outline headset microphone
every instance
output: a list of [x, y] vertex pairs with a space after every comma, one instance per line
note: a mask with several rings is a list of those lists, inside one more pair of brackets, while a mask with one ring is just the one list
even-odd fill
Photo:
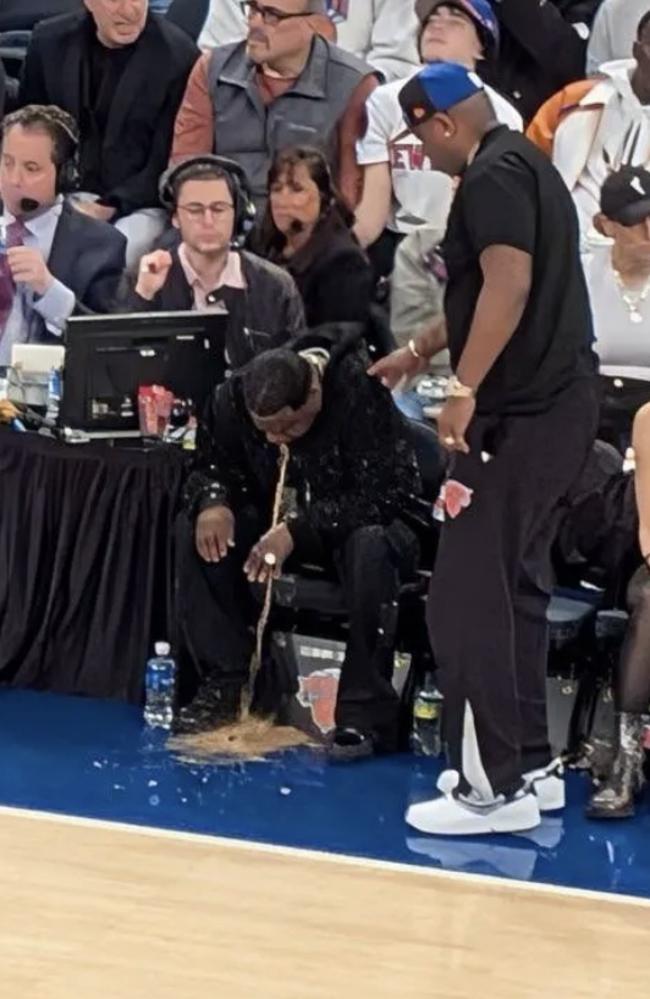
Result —
[[289, 226], [289, 233], [292, 235], [296, 235], [300, 234], [304, 232], [306, 228], [305, 223], [299, 220], [294, 218], [291, 222]]

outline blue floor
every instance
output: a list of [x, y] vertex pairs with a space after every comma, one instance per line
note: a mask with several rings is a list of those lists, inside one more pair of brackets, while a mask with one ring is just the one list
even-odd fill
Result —
[[650, 807], [647, 799], [634, 822], [588, 823], [581, 814], [589, 786], [585, 777], [568, 776], [568, 806], [562, 817], [547, 817], [540, 828], [529, 835], [457, 840], [426, 837], [413, 832], [402, 822], [406, 804], [428, 796], [434, 787], [437, 766], [405, 755], [379, 759], [349, 767], [328, 765], [319, 753], [302, 749], [264, 763], [235, 763], [217, 767], [182, 764], [169, 755], [159, 734], [143, 728], [139, 710], [121, 704], [2, 689], [0, 697], [0, 804], [360, 856], [538, 882], [650, 897]]

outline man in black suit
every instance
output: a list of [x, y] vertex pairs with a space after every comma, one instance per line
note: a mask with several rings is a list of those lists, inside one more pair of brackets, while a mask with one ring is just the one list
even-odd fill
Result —
[[0, 163], [0, 187], [3, 203], [0, 231], [3, 246], [0, 255], [0, 365], [9, 364], [14, 343], [58, 341], [68, 318], [76, 310], [108, 311], [125, 263], [125, 238], [110, 225], [77, 212], [64, 202], [63, 194], [74, 185], [77, 130], [73, 119], [56, 107], [25, 107], [5, 118], [2, 124], [2, 143]]
[[80, 127], [80, 190], [90, 197], [77, 201], [75, 206], [94, 218], [114, 223], [128, 238], [127, 264], [131, 265], [150, 249], [164, 227], [165, 217], [158, 207], [157, 181], [169, 158], [174, 119], [198, 49], [184, 32], [162, 17], [148, 12], [147, 0], [84, 0], [87, 10], [41, 22], [34, 31], [25, 62], [18, 103], [56, 104], [74, 116]]

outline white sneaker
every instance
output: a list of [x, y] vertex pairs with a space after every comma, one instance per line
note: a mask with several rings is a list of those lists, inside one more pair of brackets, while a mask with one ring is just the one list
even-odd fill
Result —
[[563, 777], [564, 771], [564, 765], [560, 759], [556, 759], [546, 767], [523, 774], [527, 789], [536, 792], [540, 812], [546, 812], [564, 809], [566, 803], [565, 784]]
[[439, 777], [438, 788], [443, 794], [439, 798], [410, 806], [406, 813], [405, 820], [410, 826], [428, 834], [453, 836], [519, 832], [535, 828], [540, 824], [541, 818], [537, 798], [532, 790], [524, 789], [508, 800], [502, 795], [494, 799], [486, 800], [473, 791], [469, 796], [454, 796], [453, 792], [459, 783], [459, 774], [454, 771], [446, 771]]

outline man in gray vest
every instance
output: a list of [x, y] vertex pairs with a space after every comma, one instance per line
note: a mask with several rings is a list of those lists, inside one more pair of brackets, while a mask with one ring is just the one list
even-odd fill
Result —
[[324, 39], [325, 0], [274, 0], [273, 6], [254, 0], [243, 3], [247, 15], [248, 33], [246, 41], [219, 47], [203, 55], [194, 67], [176, 120], [171, 160], [213, 152], [235, 159], [247, 173], [258, 209], [265, 206], [268, 168], [276, 151], [292, 145], [314, 145], [325, 151], [341, 190], [352, 206], [358, 201], [359, 178], [354, 145], [365, 129], [365, 101], [377, 84], [376, 72], [368, 65]]

